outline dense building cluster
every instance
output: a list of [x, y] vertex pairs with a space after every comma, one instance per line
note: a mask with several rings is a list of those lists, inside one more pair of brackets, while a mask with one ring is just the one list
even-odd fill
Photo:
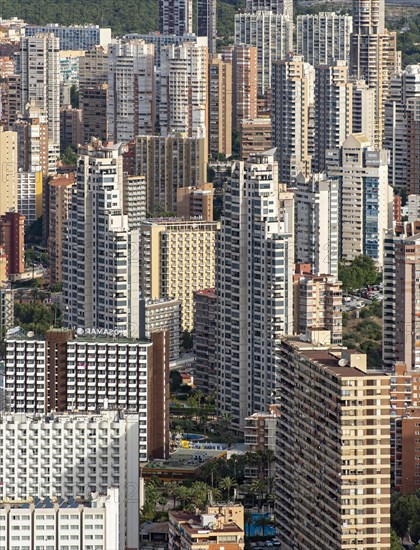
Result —
[[[324, 12], [294, 16], [292, 0], [249, 0], [234, 17], [234, 36], [222, 41], [217, 33], [217, 0], [159, 0], [159, 31], [115, 37], [110, 29], [97, 26], [32, 25], [18, 19], [0, 20], [0, 334], [2, 341], [0, 420], [0, 549], [139, 550], [139, 510], [145, 498], [140, 466], [154, 459], [159, 467], [170, 455], [169, 369], [192, 363], [195, 384], [206, 394], [215, 392], [217, 416], [229, 419], [229, 429], [255, 451], [268, 448], [276, 455], [268, 473], [274, 478], [275, 519], [283, 549], [386, 550], [391, 544], [390, 504], [392, 491], [415, 493], [420, 487], [420, 315], [420, 65], [402, 66], [395, 33], [385, 29], [385, 0], [354, 0], [352, 15]], [[343, 307], [346, 289], [340, 274], [364, 256], [383, 277], [382, 357], [373, 369], [365, 353], [343, 346]], [[211, 504], [199, 515], [177, 511], [169, 512], [169, 549], [244, 549], [244, 510], [240, 504]], [[14, 326], [15, 285], [40, 276], [58, 290], [63, 323], [42, 334]], [[47, 258], [46, 270], [25, 258], [25, 237], [42, 224], [39, 243]], [[191, 350], [185, 342], [192, 333]]]

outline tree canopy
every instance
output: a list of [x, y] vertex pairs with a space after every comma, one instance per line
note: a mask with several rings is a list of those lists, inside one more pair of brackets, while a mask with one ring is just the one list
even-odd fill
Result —
[[365, 255], [361, 255], [356, 258], [349, 264], [343, 262], [339, 264], [338, 278], [342, 281], [343, 291], [350, 291], [363, 288], [367, 285], [372, 285], [377, 284], [380, 280], [380, 275], [376, 268], [373, 260], [369, 257]]

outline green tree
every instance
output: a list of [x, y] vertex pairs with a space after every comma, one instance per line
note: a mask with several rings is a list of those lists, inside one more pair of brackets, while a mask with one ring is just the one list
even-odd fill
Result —
[[226, 477], [222, 479], [221, 480], [219, 484], [220, 489], [226, 492], [227, 494], [228, 499], [230, 502], [231, 493], [231, 489], [233, 489], [238, 486], [236, 480], [231, 477]]
[[165, 492], [167, 496], [172, 498], [173, 500], [173, 508], [177, 507], [176, 506], [177, 494], [177, 492], [179, 485], [177, 482], [170, 482], [166, 484], [165, 485]]
[[181, 342], [182, 346], [185, 351], [188, 351], [192, 350], [193, 346], [193, 337], [191, 332], [185, 329], [182, 333], [182, 338]]
[[172, 394], [178, 392], [178, 391], [181, 387], [183, 385], [182, 378], [179, 372], [174, 370], [170, 372], [170, 393]]
[[392, 527], [400, 538], [403, 538], [406, 534], [411, 532], [411, 528], [420, 516], [420, 499], [415, 495], [398, 495], [392, 500], [391, 511], [391, 519]]
[[260, 510], [261, 510], [264, 497], [267, 491], [267, 483], [265, 479], [257, 479], [252, 482], [251, 486], [253, 490], [258, 496], [258, 506]]
[[60, 157], [63, 164], [67, 166], [76, 166], [77, 162], [77, 154], [76, 147], [74, 146], [68, 146]]
[[403, 548], [399, 538], [395, 531], [392, 528], [391, 535], [391, 545], [390, 550], [403, 550]]
[[262, 517], [257, 518], [255, 522], [253, 523], [257, 526], [262, 528], [262, 536], [265, 537], [266, 529], [268, 527], [272, 525], [272, 523], [270, 519], [264, 515], [260, 516]]

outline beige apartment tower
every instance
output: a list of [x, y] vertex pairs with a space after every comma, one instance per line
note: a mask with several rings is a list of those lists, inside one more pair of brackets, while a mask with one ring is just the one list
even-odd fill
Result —
[[195, 291], [214, 287], [215, 281], [215, 255], [216, 239], [219, 226], [217, 222], [209, 222], [197, 220], [187, 221], [168, 218], [164, 220], [152, 220], [143, 222], [140, 229], [140, 256], [142, 260], [140, 267], [141, 292], [143, 297], [147, 299], [173, 298], [179, 300], [182, 306], [182, 329], [192, 330], [194, 317], [194, 303], [193, 299]]
[[1, 191], [0, 196], [0, 216], [9, 211], [17, 211], [18, 199], [18, 158], [17, 133], [12, 131], [3, 131], [3, 127], [0, 125], [0, 187]]
[[272, 126], [270, 117], [259, 117], [261, 118], [249, 119], [244, 119], [240, 121], [240, 160], [247, 161], [249, 157], [253, 154], [263, 153], [271, 148], [272, 138]]
[[385, 374], [367, 370], [366, 355], [352, 350], [316, 344], [297, 338], [286, 338], [280, 343], [277, 354], [279, 381], [278, 391], [282, 398], [282, 412], [278, 423], [277, 442], [278, 474], [277, 483], [276, 517], [283, 548], [305, 550], [309, 549], [354, 550], [390, 550], [390, 416], [389, 402], [390, 378]]
[[232, 64], [222, 60], [220, 56], [212, 56], [209, 61], [209, 113], [208, 136], [209, 154], [216, 158], [221, 155], [228, 159], [232, 153]]

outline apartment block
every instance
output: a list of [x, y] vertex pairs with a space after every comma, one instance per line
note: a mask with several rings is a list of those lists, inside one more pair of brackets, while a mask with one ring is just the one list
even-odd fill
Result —
[[33, 100], [36, 106], [44, 111], [47, 115], [48, 133], [50, 142], [59, 146], [60, 140], [60, 96], [59, 39], [51, 33], [37, 33], [32, 36], [23, 37], [21, 41], [21, 54], [20, 58], [21, 68], [21, 111]]
[[192, 330], [194, 319], [193, 297], [196, 290], [214, 287], [215, 279], [215, 252], [218, 223], [195, 220], [189, 221], [167, 218], [169, 219], [152, 219], [144, 222], [141, 227], [140, 234], [140, 254], [142, 258], [140, 284], [141, 293], [144, 298], [150, 299], [173, 298], [181, 302], [182, 310], [182, 330]]
[[250, 156], [269, 150], [272, 142], [272, 127], [271, 118], [267, 117], [263, 118], [247, 119], [242, 119], [240, 122], [240, 130], [239, 134], [240, 144], [240, 160], [247, 161]]
[[24, 216], [24, 222], [27, 227], [42, 216], [42, 189], [43, 183], [42, 172], [27, 172], [19, 171], [18, 176], [18, 212]]
[[193, 9], [193, 5], [192, 0], [159, 0], [159, 30], [162, 35], [182, 35], [186, 33], [192, 33]]
[[168, 546], [169, 550], [193, 550], [194, 546], [198, 543], [203, 550], [208, 550], [229, 544], [229, 550], [243, 550], [244, 546], [244, 509], [242, 505], [233, 504], [221, 505], [216, 504], [213, 506], [207, 506], [206, 511], [199, 516], [185, 512], [173, 511], [169, 512], [169, 542]]
[[352, 117], [353, 133], [360, 133], [364, 135], [370, 143], [375, 143], [375, 90], [369, 87], [363, 79], [353, 79], [352, 108]]
[[138, 335], [139, 323], [138, 319], [139, 281], [138, 231], [129, 229], [128, 217], [124, 212], [124, 190], [122, 144], [103, 146], [101, 142], [95, 141], [79, 150], [79, 154], [76, 177], [76, 184], [72, 188], [66, 236], [63, 242], [63, 264], [62, 272], [64, 305], [64, 326], [73, 328], [114, 330], [123, 335], [133, 337]]
[[310, 14], [298, 15], [296, 19], [296, 54], [303, 56], [304, 60], [314, 66], [325, 65], [333, 65], [335, 61], [340, 60], [348, 61], [350, 56], [350, 37], [352, 30], [352, 17], [348, 15], [340, 15], [334, 12], [323, 12], [316, 14]]
[[308, 180], [301, 174], [296, 178], [295, 197], [295, 259], [297, 264], [311, 264], [312, 273], [338, 275], [340, 221], [339, 217], [340, 193], [338, 180], [328, 178], [323, 174], [313, 174]]
[[109, 136], [114, 142], [121, 141], [128, 142], [136, 136], [142, 134], [150, 135], [154, 133], [155, 123], [154, 55], [153, 46], [140, 40], [131, 40], [126, 42], [118, 41], [109, 46], [108, 104], [107, 111], [109, 126]]
[[168, 298], [164, 298], [155, 300], [142, 298], [140, 301], [140, 338], [150, 338], [153, 333], [160, 332], [167, 332], [169, 336], [169, 360], [174, 361], [178, 359], [180, 355], [181, 325], [182, 318], [181, 301]]
[[348, 77], [348, 69], [346, 61], [338, 60], [334, 64], [318, 66], [315, 71], [315, 124], [313, 170], [317, 173], [326, 172], [326, 161], [325, 156], [328, 149], [340, 147], [344, 141], [352, 132], [352, 117], [353, 87]]
[[119, 495], [118, 506], [119, 522], [126, 527], [119, 530], [118, 548], [138, 549], [139, 471], [138, 453], [139, 445], [139, 415], [113, 411], [104, 411], [95, 414], [77, 413], [53, 413], [46, 415], [10, 414], [1, 418], [0, 429], [2, 468], [2, 478], [8, 480], [0, 488], [1, 500], [25, 500], [34, 495], [44, 498], [59, 496], [66, 499], [79, 496], [89, 497], [92, 491], [105, 494], [110, 486], [118, 489]]
[[197, 5], [197, 35], [201, 37], [207, 37], [208, 46], [210, 54], [216, 54], [217, 38], [217, 0], [198, 0]]
[[293, 19], [293, 0], [246, 0], [246, 11], [253, 13], [260, 11], [270, 11], [277, 14], [287, 16], [291, 19]]
[[65, 499], [60, 496], [51, 498], [32, 497], [26, 500], [13, 500], [0, 504], [0, 523], [4, 528], [0, 537], [0, 546], [12, 550], [19, 550], [47, 541], [54, 547], [69, 547], [70, 540], [76, 546], [84, 548], [95, 548], [95, 544], [105, 550], [113, 550], [118, 547], [120, 539], [120, 530], [125, 530], [126, 526], [120, 524], [119, 509], [119, 488], [108, 488], [107, 493], [102, 495], [92, 493], [90, 499], [69, 497]]
[[213, 221], [213, 211], [214, 189], [212, 183], [196, 187], [182, 187], [177, 189], [177, 206], [176, 210], [177, 216], [187, 219], [196, 218], [206, 221]]
[[193, 352], [195, 360], [194, 365], [194, 381], [195, 385], [202, 388], [207, 394], [217, 389], [217, 372], [216, 349], [216, 330], [217, 306], [215, 290], [211, 288], [196, 291], [194, 294], [194, 327]]
[[232, 153], [232, 64], [223, 61], [220, 56], [212, 56], [209, 60], [208, 90], [209, 110], [208, 138], [209, 154], [216, 158], [222, 155], [226, 158], [230, 157]]
[[2, 126], [0, 126], [0, 158], [1, 162], [0, 179], [0, 186], [2, 191], [0, 195], [0, 215], [4, 215], [7, 211], [17, 211], [18, 197], [18, 157], [17, 136], [16, 132], [10, 131], [4, 131]]
[[279, 370], [279, 393], [282, 397], [277, 439], [278, 474], [277, 481], [276, 517], [283, 546], [287, 549], [300, 548], [362, 549], [367, 550], [389, 549], [391, 536], [390, 519], [390, 420], [389, 400], [390, 379], [387, 375], [367, 370], [365, 355], [355, 351], [313, 344], [297, 338], [282, 339], [277, 352], [277, 366]]
[[326, 274], [316, 275], [312, 273], [302, 264], [296, 265], [296, 273], [294, 276], [294, 323], [295, 333], [305, 335], [308, 329], [322, 329], [329, 332], [328, 342], [334, 345], [341, 345], [342, 341], [342, 287], [341, 282], [334, 276]]
[[53, 34], [59, 41], [60, 50], [75, 50], [84, 51], [89, 50], [95, 46], [101, 46], [106, 48], [111, 41], [111, 28], [101, 28], [97, 25], [85, 25], [63, 26], [53, 23], [45, 26], [27, 25], [24, 28], [25, 36], [35, 36], [36, 34], [45, 33]]
[[25, 267], [24, 264], [24, 252], [25, 248], [24, 241], [24, 216], [16, 212], [8, 212], [0, 217], [0, 246], [2, 246], [7, 258], [7, 275], [11, 275], [23, 273]]
[[407, 100], [407, 182], [407, 188], [409, 193], [418, 193], [420, 190], [420, 128], [420, 95]]
[[2, 78], [0, 84], [0, 101], [1, 109], [0, 120], [4, 130], [8, 131], [12, 130], [13, 125], [16, 119], [16, 115], [21, 106], [21, 99], [20, 101], [21, 90], [20, 75], [9, 75], [9, 76]]
[[180, 35], [168, 34], [162, 34], [158, 31], [152, 31], [147, 34], [131, 33], [125, 35], [124, 39], [128, 40], [133, 39], [138, 39], [142, 40], [148, 44], [153, 44], [154, 48], [154, 61], [156, 69], [159, 69], [161, 65], [161, 54], [164, 47], [170, 45], [178, 45], [187, 42], [191, 42], [203, 45], [208, 47], [208, 42], [206, 38], [192, 33], [187, 33]]
[[365, 254], [372, 258], [379, 267], [383, 261], [385, 231], [392, 226], [393, 216], [393, 192], [388, 183], [388, 152], [374, 149], [363, 134], [352, 134], [344, 142], [340, 149], [328, 150], [326, 154], [327, 176], [338, 179], [341, 196], [340, 226], [341, 230], [339, 246], [339, 257], [347, 261], [351, 261], [358, 256]]
[[158, 96], [159, 105], [157, 113], [161, 135], [165, 137], [173, 133], [181, 133], [188, 137], [201, 138], [207, 138], [208, 112], [208, 48], [198, 43], [188, 42], [178, 45], [169, 45], [163, 48], [161, 53], [160, 84]]
[[83, 110], [78, 108], [73, 108], [69, 105], [61, 107], [60, 112], [60, 147], [64, 150], [69, 146], [78, 146], [82, 144], [84, 139], [83, 132]]
[[258, 85], [257, 62], [257, 48], [252, 46], [237, 45], [235, 46], [228, 46], [223, 48], [222, 57], [224, 61], [232, 63], [232, 87], [233, 91], [232, 100], [232, 121], [233, 127], [238, 131], [240, 127], [240, 121], [243, 119], [253, 119], [257, 117], [257, 101]]
[[273, 144], [277, 149], [277, 157], [279, 164], [279, 180], [289, 185], [293, 183], [300, 172], [309, 177], [311, 170], [311, 117], [313, 117], [314, 92], [315, 72], [313, 67], [304, 61], [302, 56], [289, 56], [287, 60], [277, 62], [273, 64], [272, 105]]
[[141, 224], [147, 218], [147, 184], [144, 176], [129, 176], [124, 172], [123, 179], [123, 208], [124, 214], [128, 216], [128, 224], [131, 229], [139, 229]]
[[[71, 331], [59, 329], [48, 331], [44, 339], [15, 335], [7, 336], [6, 343], [5, 378], [6, 382], [6, 410], [11, 413], [48, 414], [52, 412], [79, 411], [94, 412], [108, 407], [138, 413], [140, 441], [138, 452], [139, 459], [144, 462], [150, 457], [165, 458], [168, 452], [168, 430], [166, 426], [168, 419], [167, 387], [169, 375], [169, 343], [161, 332], [151, 335], [149, 341], [128, 340], [116, 336], [96, 335], [94, 331]], [[161, 379], [155, 388], [157, 378]], [[150, 422], [155, 427], [151, 431]], [[23, 375], [26, 382], [21, 381]]]
[[[245, 419], [244, 436], [244, 442], [247, 449], [251, 452], [255, 452], [265, 450], [269, 450], [276, 451], [277, 437], [277, 426], [280, 414], [279, 408], [275, 405], [270, 405], [268, 413], [255, 413]], [[267, 477], [271, 477], [270, 472], [267, 472]]]
[[293, 290], [291, 273], [294, 257], [293, 227], [294, 223], [293, 193], [287, 191], [284, 185], [279, 184], [278, 165], [275, 159], [275, 149], [253, 156], [246, 162], [238, 161], [234, 163], [230, 180], [224, 195], [224, 205], [217, 251], [216, 291], [217, 307], [216, 346], [218, 379], [217, 398], [217, 407], [219, 414], [231, 414], [233, 428], [242, 432], [245, 418], [255, 412], [266, 412], [273, 399], [272, 391], [275, 385], [274, 342], [283, 335], [293, 332]]
[[257, 55], [258, 95], [264, 95], [272, 86], [272, 66], [273, 62], [286, 58], [289, 53], [293, 51], [293, 22], [289, 17], [275, 14], [269, 11], [259, 11], [255, 13], [240, 13], [235, 15], [235, 44], [256, 47]]
[[84, 89], [83, 94], [80, 91], [80, 103], [83, 113], [83, 142], [88, 143], [93, 138], [99, 139], [103, 141], [107, 140], [109, 133], [109, 125], [107, 116], [108, 100], [108, 84], [97, 84], [99, 85]]
[[200, 186], [207, 182], [207, 155], [205, 139], [190, 138], [180, 135], [171, 135], [167, 137], [157, 136], [136, 136], [134, 141], [128, 146], [128, 150], [124, 155], [127, 165], [125, 169], [130, 175], [141, 176], [145, 177], [147, 190], [147, 212], [158, 214], [164, 212], [175, 212], [177, 208], [177, 191], [181, 188]]

